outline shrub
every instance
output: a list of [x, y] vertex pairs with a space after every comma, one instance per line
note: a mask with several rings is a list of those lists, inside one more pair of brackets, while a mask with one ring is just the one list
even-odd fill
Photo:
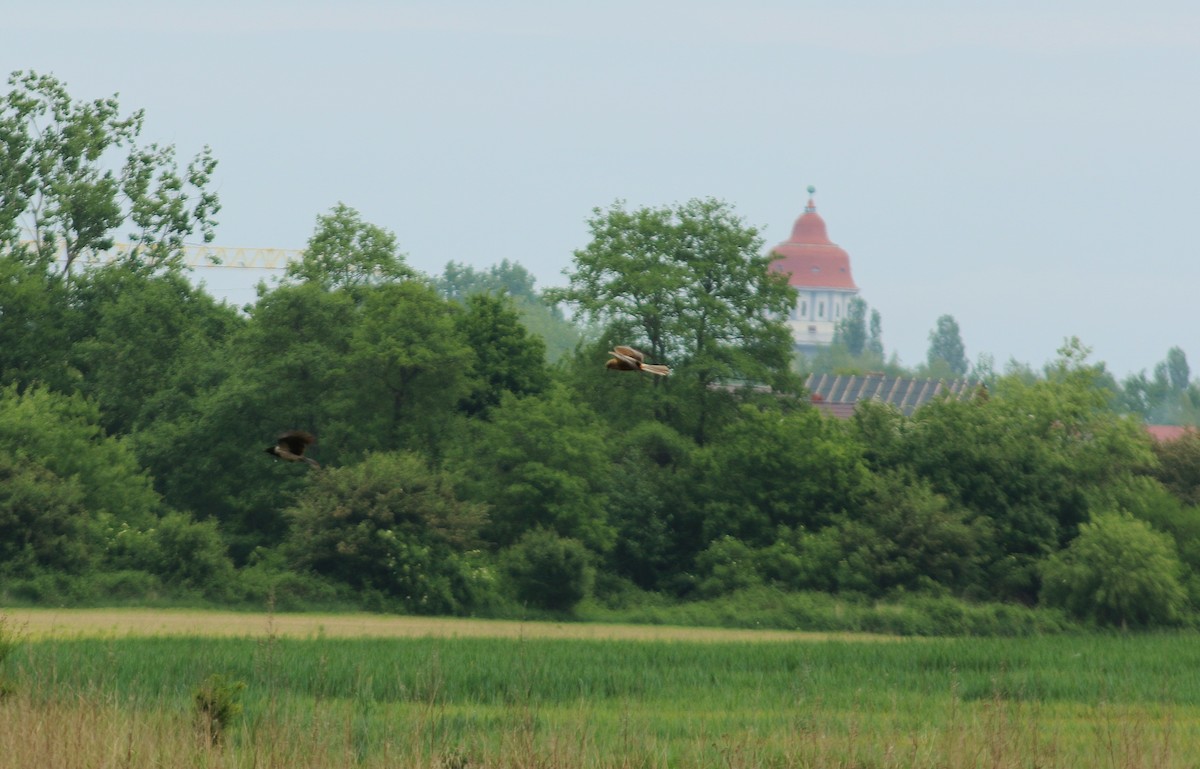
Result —
[[749, 546], [734, 537], [726, 535], [715, 540], [702, 552], [697, 556], [696, 565], [700, 578], [698, 592], [702, 597], [711, 598], [762, 583], [755, 568], [755, 553]]
[[1048, 605], [1060, 607], [1076, 617], [1114, 626], [1146, 626], [1174, 624], [1181, 620], [1186, 602], [1186, 594], [1180, 582], [1181, 568], [1174, 543], [1168, 535], [1155, 531], [1149, 524], [1123, 512], [1109, 512], [1097, 516], [1089, 523], [1081, 525], [1078, 537], [1066, 548], [1045, 561], [1042, 568], [1043, 583], [1041, 597]]
[[240, 696], [246, 685], [244, 681], [231, 681], [221, 674], [212, 674], [195, 691], [193, 697], [196, 712], [202, 732], [207, 741], [212, 744], [221, 744], [226, 728], [243, 712]]
[[141, 530], [123, 526], [112, 535], [110, 547], [110, 561], [116, 568], [141, 570], [159, 577], [167, 585], [200, 592], [212, 598], [226, 598], [235, 571], [215, 521], [195, 522], [188, 514], [170, 513], [161, 519], [152, 527]]
[[588, 595], [594, 580], [591, 554], [580, 541], [561, 537], [546, 529], [538, 528], [527, 533], [502, 555], [502, 567], [519, 600], [534, 607], [556, 611], [569, 611]]
[[293, 523], [282, 549], [292, 569], [305, 573], [315, 573], [349, 585], [365, 595], [375, 590], [382, 598], [380, 605], [398, 604], [408, 611], [426, 614], [461, 613], [471, 610], [485, 591], [468, 564], [466, 554], [474, 543], [484, 518], [483, 507], [459, 501], [447, 476], [431, 470], [420, 456], [412, 453], [372, 453], [358, 464], [326, 469], [313, 477], [310, 488], [287, 513]]

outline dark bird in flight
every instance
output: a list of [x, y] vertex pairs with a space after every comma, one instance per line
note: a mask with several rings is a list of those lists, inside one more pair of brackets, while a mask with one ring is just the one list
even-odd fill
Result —
[[315, 444], [316, 440], [311, 434], [300, 430], [291, 430], [280, 435], [275, 444], [265, 449], [266, 453], [271, 454], [280, 459], [291, 462], [303, 461], [315, 468], [321, 467], [316, 461], [303, 455], [308, 446]]
[[643, 353], [631, 347], [618, 344], [609, 354], [613, 357], [606, 362], [606, 368], [621, 371], [641, 371], [661, 376], [670, 375], [670, 369], [667, 365], [645, 363]]

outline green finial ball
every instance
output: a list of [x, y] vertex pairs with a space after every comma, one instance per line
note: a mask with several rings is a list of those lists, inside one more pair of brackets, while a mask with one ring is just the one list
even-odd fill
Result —
[[816, 189], [814, 185], [808, 185], [807, 190], [810, 195], [815, 193]]

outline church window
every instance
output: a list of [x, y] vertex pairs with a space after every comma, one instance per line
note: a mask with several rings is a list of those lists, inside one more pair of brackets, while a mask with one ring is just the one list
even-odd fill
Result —
[[824, 313], [825, 307], [824, 302], [819, 302], [817, 310], [817, 318], [825, 318]]
[[808, 313], [807, 302], [803, 300], [800, 304], [800, 318], [806, 318]]

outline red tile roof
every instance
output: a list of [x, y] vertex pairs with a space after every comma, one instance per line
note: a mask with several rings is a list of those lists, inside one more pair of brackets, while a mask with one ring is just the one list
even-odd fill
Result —
[[1189, 432], [1197, 429], [1193, 427], [1189, 427], [1168, 425], [1146, 425], [1144, 429], [1156, 440], [1162, 442], [1172, 441], [1181, 438]]
[[771, 265], [772, 270], [790, 274], [789, 284], [799, 288], [832, 288], [856, 291], [857, 287], [853, 281], [847, 252], [829, 240], [825, 223], [816, 210], [814, 203], [810, 198], [803, 214], [795, 222], [790, 239], [778, 245], [772, 250], [777, 259]]

